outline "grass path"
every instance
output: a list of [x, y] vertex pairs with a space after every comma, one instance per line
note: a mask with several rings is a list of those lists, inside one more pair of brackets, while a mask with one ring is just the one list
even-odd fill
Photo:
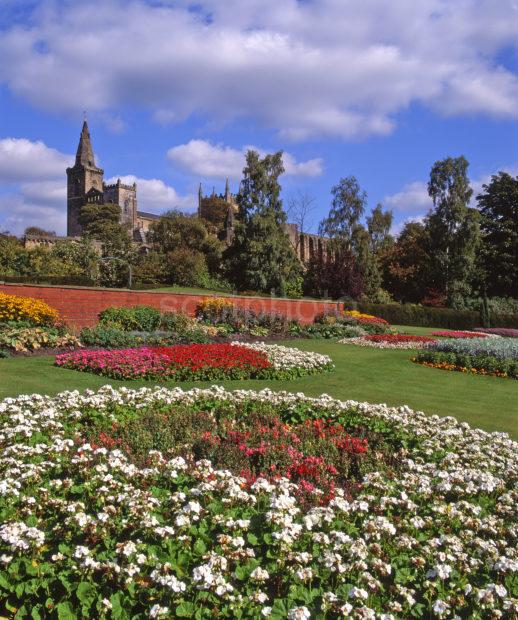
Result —
[[[324, 393], [343, 400], [349, 399], [394, 405], [406, 404], [415, 409], [442, 416], [451, 415], [474, 426], [491, 431], [506, 431], [518, 440], [518, 380], [478, 376], [427, 368], [410, 362], [412, 351], [371, 349], [315, 340], [295, 340], [284, 344], [331, 355], [337, 370], [326, 374], [300, 378], [293, 381], [228, 381], [220, 383], [231, 389], [258, 389], [266, 387], [317, 396]], [[0, 359], [0, 398], [30, 393], [54, 394], [66, 390], [96, 388], [109, 383], [115, 386], [125, 385], [133, 387], [154, 385], [158, 382], [123, 382], [53, 366], [53, 357], [43, 357]], [[187, 382], [176, 384], [169, 382], [169, 386], [178, 385], [184, 388], [208, 386], [212, 382]]]

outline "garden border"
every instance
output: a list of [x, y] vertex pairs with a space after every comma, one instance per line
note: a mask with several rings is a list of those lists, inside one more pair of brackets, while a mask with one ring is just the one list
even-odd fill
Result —
[[99, 313], [110, 306], [127, 307], [138, 305], [147, 305], [158, 309], [162, 312], [174, 311], [183, 313], [189, 316], [194, 316], [196, 307], [201, 300], [210, 297], [226, 297], [238, 307], [252, 310], [258, 313], [277, 313], [305, 324], [311, 324], [317, 315], [327, 312], [332, 312], [342, 308], [342, 302], [268, 297], [247, 297], [228, 295], [216, 295], [209, 293], [205, 295], [185, 293], [169, 293], [149, 291], [134, 291], [127, 289], [112, 289], [93, 287], [24, 284], [0, 282], [0, 292], [39, 299], [44, 301], [58, 310], [67, 324], [78, 329], [93, 326], [97, 323]]

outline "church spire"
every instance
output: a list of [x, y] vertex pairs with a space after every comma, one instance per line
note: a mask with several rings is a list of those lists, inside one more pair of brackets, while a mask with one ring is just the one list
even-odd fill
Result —
[[89, 130], [86, 117], [83, 124], [76, 156], [76, 165], [81, 165], [95, 167], [95, 163]]

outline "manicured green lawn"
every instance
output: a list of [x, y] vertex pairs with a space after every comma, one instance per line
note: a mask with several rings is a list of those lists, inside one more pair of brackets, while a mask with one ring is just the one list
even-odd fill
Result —
[[[326, 374], [300, 378], [293, 381], [228, 381], [221, 384], [232, 389], [257, 389], [268, 387], [274, 390], [286, 390], [316, 396], [325, 393], [343, 400], [349, 399], [394, 405], [405, 404], [430, 414], [451, 415], [474, 426], [488, 430], [507, 431], [518, 440], [518, 382], [514, 380], [470, 375], [427, 368], [410, 362], [412, 351], [371, 349], [316, 340], [296, 340], [284, 344], [331, 355], [337, 370]], [[27, 393], [53, 394], [66, 390], [96, 388], [109, 383], [115, 386], [127, 385], [133, 387], [153, 385], [157, 382], [121, 382], [85, 373], [53, 367], [52, 356], [0, 360], [0, 398]], [[203, 387], [211, 383], [190, 383], [173, 384], [186, 388], [194, 386]]]

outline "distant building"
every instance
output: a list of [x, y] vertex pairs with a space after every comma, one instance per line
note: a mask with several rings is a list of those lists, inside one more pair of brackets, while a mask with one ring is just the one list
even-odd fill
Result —
[[[220, 237], [229, 244], [233, 241], [235, 223], [238, 216], [239, 209], [236, 196], [230, 192], [229, 181], [227, 177], [224, 194], [216, 194], [214, 187], [211, 194], [204, 195], [200, 182], [198, 194], [198, 217], [202, 218], [214, 226]], [[292, 223], [286, 223], [284, 229], [298, 258], [304, 264], [316, 255], [322, 259], [326, 257], [328, 252], [327, 247], [329, 240], [316, 234], [301, 233], [297, 225]]]
[[[137, 184], [125, 185], [119, 178], [116, 183], [108, 184], [104, 182], [104, 170], [96, 166], [88, 125], [86, 119], [82, 127], [74, 166], [66, 169], [67, 179], [67, 237], [39, 235], [25, 235], [24, 240], [26, 247], [44, 246], [50, 247], [60, 239], [81, 237], [83, 231], [79, 221], [80, 210], [86, 204], [116, 204], [121, 208], [120, 222], [127, 225], [132, 238], [145, 249], [147, 245], [146, 235], [152, 223], [160, 219], [159, 215], [137, 210]], [[230, 246], [234, 237], [235, 224], [239, 214], [237, 195], [231, 193], [227, 177], [224, 194], [216, 194], [214, 187], [211, 194], [204, 195], [201, 182], [199, 186], [197, 216], [205, 220], [216, 234]], [[327, 257], [328, 239], [312, 234], [300, 232], [296, 224], [288, 223], [283, 226], [298, 258], [304, 265], [314, 256]]]
[[96, 166], [87, 121], [85, 120], [82, 128], [74, 166], [66, 169], [67, 179], [67, 236], [72, 237], [81, 236], [83, 231], [79, 221], [79, 215], [81, 207], [87, 203], [104, 204], [118, 204], [121, 209], [121, 223], [127, 225], [135, 241], [145, 244], [146, 238], [146, 233], [153, 222], [158, 220], [160, 216], [137, 210], [137, 183], [130, 185], [123, 184], [119, 178], [115, 184], [106, 184], [103, 178], [104, 170]]

